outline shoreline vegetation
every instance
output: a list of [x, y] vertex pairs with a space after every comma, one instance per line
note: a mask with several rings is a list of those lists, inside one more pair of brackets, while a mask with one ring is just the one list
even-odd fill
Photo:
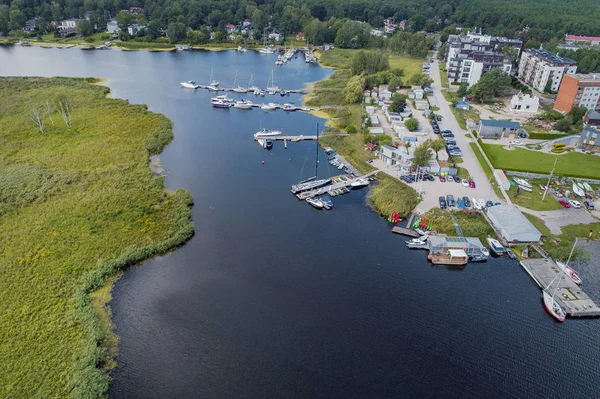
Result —
[[[325, 79], [307, 86], [308, 92], [304, 97], [303, 104], [310, 107], [319, 107], [319, 111], [311, 111], [314, 116], [327, 119], [326, 125], [328, 127], [320, 138], [320, 144], [325, 147], [331, 147], [362, 173], [367, 173], [375, 169], [367, 161], [376, 156], [366, 150], [364, 141], [366, 131], [362, 131], [364, 112], [363, 106], [359, 103], [348, 103], [344, 101], [344, 91], [349, 83], [353, 78], [350, 68], [352, 58], [359, 50], [337, 49], [315, 52], [321, 66], [336, 70]], [[377, 175], [379, 184], [371, 188], [367, 197], [367, 204], [383, 217], [388, 217], [393, 211], [397, 211], [403, 217], [412, 212], [419, 202], [416, 191], [399, 180], [381, 171]], [[415, 58], [386, 53], [390, 65], [410, 72], [406, 79], [420, 71], [422, 60]], [[346, 136], [328, 135], [328, 131], [344, 131], [350, 134]]]
[[[190, 211], [194, 199], [184, 190], [166, 191], [162, 176], [154, 176], [149, 166], [149, 155], [158, 154], [172, 139], [172, 124], [165, 116], [149, 112], [145, 105], [131, 105], [127, 101], [107, 98], [110, 91], [95, 79], [53, 78], [0, 78], [0, 134], [3, 144], [0, 150], [0, 261], [0, 299], [4, 309], [0, 314], [0, 354], [7, 372], [2, 376], [1, 397], [102, 397], [107, 391], [118, 343], [106, 304], [110, 299], [112, 285], [126, 268], [157, 255], [164, 254], [186, 242], [195, 233]], [[60, 103], [72, 106], [71, 116], [63, 119]], [[29, 119], [36, 111], [43, 121], [42, 130]]]

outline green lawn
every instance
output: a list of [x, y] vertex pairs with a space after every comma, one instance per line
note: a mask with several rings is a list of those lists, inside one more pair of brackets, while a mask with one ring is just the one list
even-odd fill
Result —
[[[107, 99], [108, 88], [89, 84], [85, 79], [49, 78], [0, 78], [0, 274], [0, 358], [2, 362], [0, 398], [104, 398], [109, 379], [106, 368], [110, 369], [115, 340], [111, 332], [108, 314], [97, 315], [110, 293], [89, 295], [102, 286], [106, 279], [128, 266], [180, 245], [194, 233], [190, 217], [191, 196], [184, 191], [166, 192], [162, 177], [153, 176], [148, 164], [149, 155], [160, 151], [172, 138], [172, 125], [165, 116], [149, 112], [144, 105], [130, 105], [126, 100]], [[44, 134], [27, 118], [30, 107], [41, 108], [46, 101], [53, 107], [49, 115], [43, 110]], [[67, 127], [57, 109], [59, 100], [64, 97], [72, 102], [72, 127]]]
[[520, 194], [516, 196], [517, 189], [511, 186], [510, 190], [507, 193], [514, 204], [522, 206], [526, 208], [538, 211], [542, 211], [562, 209], [563, 208], [555, 198], [548, 194], [542, 203], [543, 191], [539, 188], [539, 184], [546, 184], [548, 181], [536, 180], [530, 180], [532, 187], [532, 192], [521, 190]]
[[451, 215], [455, 216], [462, 231], [464, 236], [469, 237], [479, 237], [484, 244], [486, 236], [495, 234], [493, 230], [482, 215], [478, 213], [472, 212], [456, 211], [442, 210], [438, 208], [433, 208], [424, 215], [431, 220], [433, 229], [449, 236], [456, 236], [456, 229], [453, 221]]
[[[336, 48], [326, 51], [319, 51], [316, 53], [322, 66], [337, 68], [349, 68], [350, 62], [354, 52], [359, 50], [347, 49], [340, 49]], [[416, 58], [390, 53], [389, 58], [390, 68], [399, 68], [404, 70], [403, 80], [407, 80], [415, 74], [422, 72], [422, 65], [425, 61], [424, 59]]]
[[562, 155], [552, 155], [545, 153], [517, 148], [513, 150], [505, 150], [502, 145], [488, 144], [481, 144], [491, 162], [495, 168], [527, 172], [549, 174], [553, 167], [555, 159], [559, 159], [556, 165], [555, 175], [595, 178], [600, 178], [600, 157], [595, 155], [578, 153], [573, 152]]

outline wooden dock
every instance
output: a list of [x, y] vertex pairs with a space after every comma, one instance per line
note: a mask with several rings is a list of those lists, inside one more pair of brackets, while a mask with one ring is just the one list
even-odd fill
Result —
[[559, 269], [555, 262], [550, 259], [529, 259], [519, 262], [524, 270], [529, 274], [539, 287], [543, 289], [547, 288], [559, 273], [563, 273], [563, 278], [560, 280], [554, 299], [566, 310], [566, 314], [571, 317], [587, 317], [600, 316], [600, 307], [583, 291], [582, 287], [578, 285]]
[[254, 137], [255, 141], [259, 139], [264, 139], [268, 138], [274, 141], [283, 141], [286, 146], [288, 141], [293, 142], [297, 141], [310, 140], [317, 140], [317, 136], [316, 135], [310, 136], [298, 135], [300, 136], [284, 136], [280, 135], [282, 136], [259, 137]]
[[347, 179], [344, 181], [338, 182], [325, 186], [313, 190], [305, 191], [296, 194], [296, 197], [301, 200], [302, 200], [324, 194], [327, 194], [331, 191], [344, 188], [350, 187], [352, 183], [360, 179], [367, 178], [373, 176], [380, 171], [376, 170], [364, 175], [355, 178]]
[[416, 238], [420, 237], [420, 234], [413, 230], [408, 228], [401, 227], [395, 226], [392, 230], [393, 233], [404, 235], [409, 237]]

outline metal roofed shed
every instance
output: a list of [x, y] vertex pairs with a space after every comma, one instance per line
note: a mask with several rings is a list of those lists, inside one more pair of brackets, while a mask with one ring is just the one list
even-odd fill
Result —
[[485, 247], [482, 244], [479, 238], [475, 237], [460, 237], [438, 236], [431, 235], [428, 239], [429, 250], [434, 253], [442, 254], [443, 253], [447, 253], [451, 250], [462, 250], [468, 255], [470, 259], [479, 261], [487, 259], [489, 253]]
[[515, 206], [509, 205], [497, 205], [487, 208], [487, 215], [496, 230], [501, 234], [503, 238], [509, 242], [540, 242], [541, 234], [535, 227]]

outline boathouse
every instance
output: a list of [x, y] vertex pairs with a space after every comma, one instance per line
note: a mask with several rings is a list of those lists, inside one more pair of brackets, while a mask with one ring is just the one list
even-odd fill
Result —
[[539, 242], [541, 238], [541, 234], [533, 224], [513, 205], [496, 205], [491, 207], [487, 208], [487, 215], [491, 222], [494, 229], [508, 242]]

